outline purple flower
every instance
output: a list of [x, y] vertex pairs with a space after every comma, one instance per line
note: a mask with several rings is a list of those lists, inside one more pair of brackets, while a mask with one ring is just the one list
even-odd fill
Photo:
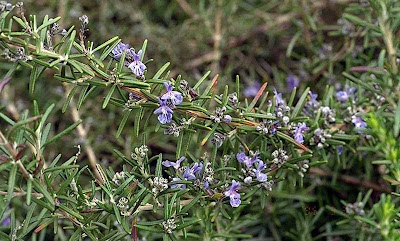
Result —
[[317, 102], [317, 100], [318, 94], [314, 93], [310, 91], [309, 94], [310, 98], [310, 102], [312, 103]]
[[129, 48], [129, 44], [125, 44], [121, 42], [119, 43], [118, 43], [116, 47], [112, 50], [113, 58], [117, 60], [119, 60], [121, 57], [123, 52], [128, 50]]
[[[186, 189], [186, 185], [184, 184], [172, 184], [171, 187], [173, 189]], [[172, 182], [177, 182], [182, 180], [178, 177], [174, 177], [172, 180]]]
[[167, 160], [162, 162], [162, 165], [166, 167], [172, 167], [176, 169], [179, 169], [182, 162], [187, 158], [184, 157], [179, 158], [176, 162], [174, 162]]
[[142, 50], [139, 50], [137, 54], [136, 54], [134, 49], [131, 48], [130, 51], [131, 56], [132, 54], [133, 60], [131, 63], [129, 63], [128, 67], [132, 72], [134, 74], [137, 76], [142, 78], [144, 76], [144, 72], [145, 72], [147, 68], [141, 60], [142, 52]]
[[350, 96], [349, 95], [346, 91], [339, 91], [336, 93], [336, 97], [338, 101], [343, 102], [347, 101], [348, 100]]
[[11, 218], [10, 217], [6, 217], [1, 223], [1, 226], [6, 227], [10, 225], [11, 223]]
[[339, 155], [341, 155], [344, 149], [345, 148], [341, 145], [337, 147], [338, 156]]
[[363, 120], [361, 117], [353, 116], [352, 118], [352, 122], [355, 126], [356, 128], [363, 129], [367, 127], [367, 123], [364, 121]]
[[233, 207], [237, 207], [241, 204], [240, 195], [237, 191], [240, 187], [240, 183], [235, 181], [236, 180], [232, 180], [232, 184], [227, 191], [224, 192], [224, 194], [225, 196], [230, 198], [230, 205]]
[[282, 97], [282, 93], [279, 93], [275, 88], [273, 92], [275, 96], [276, 105], [278, 106], [281, 105], [285, 105], [285, 102]]
[[163, 124], [170, 123], [172, 120], [172, 116], [173, 112], [171, 108], [167, 105], [166, 101], [164, 101], [160, 99], [160, 103], [159, 101], [160, 107], [155, 110], [154, 113], [158, 115], [158, 119], [161, 124]]
[[257, 93], [261, 86], [262, 85], [258, 82], [254, 82], [251, 86], [246, 87], [244, 90], [244, 96], [247, 97], [252, 97], [256, 96]]
[[236, 154], [237, 159], [240, 163], [244, 163], [247, 167], [251, 167], [254, 163], [260, 161], [257, 155], [255, 155], [252, 157], [247, 156], [247, 154], [246, 156], [244, 152], [243, 152]]
[[356, 88], [350, 88], [347, 86], [346, 85], [345, 90], [339, 91], [336, 93], [336, 97], [338, 101], [342, 102], [346, 102], [350, 97], [350, 96], [354, 94], [356, 90]]
[[183, 102], [183, 97], [181, 93], [177, 91], [173, 91], [173, 87], [174, 88], [172, 84], [168, 82], [164, 82], [164, 86], [165, 86], [167, 91], [163, 96], [162, 94], [161, 99], [166, 101], [168, 100], [174, 105], [178, 105]]
[[254, 171], [256, 177], [259, 182], [266, 182], [268, 178], [266, 174], [261, 172], [266, 168], [266, 165], [262, 162], [264, 161], [259, 161], [258, 164], [257, 169], [255, 169], [255, 173]]
[[288, 88], [290, 91], [294, 89], [294, 88], [299, 86], [299, 82], [300, 82], [298, 77], [292, 74], [291, 74], [287, 76], [286, 81], [286, 82], [288, 86]]
[[306, 124], [305, 123], [301, 123], [301, 124], [297, 126], [295, 130], [294, 137], [295, 141], [301, 144], [305, 141], [304, 140], [303, 133], [308, 130], [308, 128]]
[[191, 168], [187, 167], [186, 168], [184, 173], [183, 176], [186, 180], [194, 180], [196, 179], [196, 175], [200, 174], [203, 169], [203, 164], [201, 163], [195, 163]]

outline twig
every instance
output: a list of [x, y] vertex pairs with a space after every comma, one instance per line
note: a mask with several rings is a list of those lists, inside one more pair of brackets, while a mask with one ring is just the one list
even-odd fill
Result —
[[218, 0], [216, 4], [217, 4], [217, 8], [215, 18], [215, 30], [213, 38], [214, 42], [213, 51], [214, 58], [214, 62], [212, 66], [212, 71], [215, 73], [221, 72], [219, 70], [219, 62], [221, 57], [221, 53], [220, 48], [222, 36], [221, 32], [222, 24], [222, 8], [221, 10], [222, 4], [222, 0]]
[[[101, 175], [96, 167], [98, 163], [95, 153], [87, 138], [87, 132], [83, 125], [78, 125], [77, 127], [77, 131], [79, 136], [84, 142], [84, 150], [87, 155], [89, 164], [96, 177], [96, 178], [99, 182], [99, 184], [103, 185], [103, 180]], [[75, 122], [81, 120], [81, 117], [76, 105], [74, 101], [70, 101], [70, 108], [72, 116], [72, 120]], [[71, 90], [71, 87], [68, 85], [64, 83], [65, 93], [66, 98]]]
[[186, 14], [194, 18], [197, 18], [198, 16], [193, 10], [186, 0], [176, 0], [179, 5]]
[[[338, 175], [337, 179], [345, 183], [356, 186], [360, 186], [368, 189], [372, 189], [377, 192], [386, 193], [390, 193], [391, 191], [388, 187], [376, 184], [367, 180], [362, 180], [350, 175]], [[330, 171], [324, 170], [320, 168], [319, 168], [314, 167], [310, 168], [309, 173], [320, 176], [327, 177], [333, 177], [334, 175], [335, 174]]]
[[[21, 190], [19, 191], [15, 192], [14, 191], [12, 196], [15, 197], [21, 197], [27, 195], [27, 193], [25, 191]], [[39, 193], [32, 192], [31, 195], [37, 198], [42, 198], [43, 196], [43, 194]], [[0, 195], [7, 196], [8, 194], [8, 192], [2, 191], [0, 191]]]
[[[148, 211], [153, 210], [154, 205], [150, 204], [144, 204], [146, 205], [139, 206], [137, 210], [138, 211]], [[194, 199], [186, 199], [188, 200], [184, 200], [180, 201], [180, 205], [183, 206], [188, 204]], [[158, 205], [159, 208], [162, 208], [162, 205]]]

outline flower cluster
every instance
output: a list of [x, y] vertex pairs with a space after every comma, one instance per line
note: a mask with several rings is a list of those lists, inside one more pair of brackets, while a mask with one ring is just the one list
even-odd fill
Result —
[[140, 50], [136, 53], [134, 48], [130, 48], [129, 44], [126, 44], [121, 42], [112, 50], [112, 54], [114, 59], [119, 60], [122, 56], [123, 53], [126, 52], [125, 60], [124, 61], [124, 65], [128, 67], [132, 72], [135, 75], [140, 78], [144, 78], [144, 74], [147, 68], [145, 64], [141, 61], [143, 52]]
[[[256, 128], [256, 130], [262, 134], [267, 135], [273, 135], [277, 132], [279, 125], [279, 121], [276, 121], [268, 119], [263, 119], [258, 125]], [[267, 114], [272, 117], [274, 116], [270, 113]]]
[[210, 115], [210, 119], [214, 121], [215, 123], [219, 123], [223, 122], [226, 123], [230, 123], [232, 121], [232, 117], [230, 115], [226, 115], [225, 113], [227, 109], [226, 108], [225, 106], [221, 107], [217, 107], [213, 115]]
[[174, 88], [172, 84], [168, 82], [165, 82], [164, 85], [166, 89], [166, 93], [162, 95], [159, 99], [159, 104], [160, 106], [154, 112], [154, 114], [157, 114], [159, 122], [162, 124], [170, 123], [172, 120], [173, 112], [173, 108], [174, 110], [175, 106], [181, 104], [183, 100], [183, 97], [181, 93], [173, 90]]
[[310, 166], [309, 167], [309, 162], [311, 161], [307, 160], [304, 160], [299, 162], [298, 161], [297, 165], [299, 169], [298, 175], [299, 174], [302, 178], [304, 177], [304, 173], [306, 173]]
[[328, 146], [327, 139], [329, 139], [333, 136], [327, 131], [329, 130], [325, 130], [323, 129], [319, 128], [315, 130], [314, 133], [313, 137], [310, 140], [310, 145], [316, 145], [318, 149], [322, 149], [323, 147]]
[[173, 218], [169, 218], [167, 221], [163, 221], [162, 224], [162, 226], [165, 232], [169, 234], [170, 234], [175, 230], [177, 226], [175, 222], [175, 219]]
[[[162, 162], [162, 165], [166, 167], [173, 167], [175, 170], [176, 176], [172, 178], [172, 182], [178, 182], [183, 180], [186, 181], [193, 181], [200, 178], [203, 171], [203, 163], [195, 163], [191, 166], [185, 166], [181, 167], [181, 163], [186, 159], [185, 157], [181, 157], [175, 162], [169, 161], [167, 160]], [[175, 183], [171, 184], [171, 188], [176, 189], [186, 189], [186, 184]]]
[[212, 140], [211, 138], [211, 143], [212, 143], [217, 146], [217, 148], [221, 147], [225, 140], [226, 140], [227, 136], [219, 133], [214, 133]]
[[363, 202], [355, 202], [354, 204], [350, 203], [346, 204], [345, 209], [347, 214], [354, 215], [358, 215], [363, 216], [365, 215], [365, 211], [363, 210], [363, 206], [364, 206]]
[[129, 214], [129, 210], [128, 212], [129, 207], [128, 202], [129, 200], [125, 197], [121, 197], [123, 198], [120, 198], [118, 202], [117, 207], [120, 209], [121, 215], [126, 216], [130, 215]]
[[126, 175], [125, 172], [121, 171], [122, 172], [116, 172], [113, 177], [112, 180], [116, 185], [120, 185], [123, 180], [124, 180]]
[[27, 56], [25, 52], [25, 48], [21, 47], [18, 47], [16, 50], [15, 54], [10, 51], [8, 50], [10, 49], [5, 49], [2, 54], [3, 57], [4, 55], [4, 58], [12, 62], [17, 62], [19, 61], [26, 62], [29, 60], [29, 56]]
[[5, 1], [1, 1], [0, 4], [0, 13], [4, 12], [5, 11], [11, 11], [13, 9], [13, 5], [12, 4]]
[[153, 181], [153, 185], [152, 192], [154, 196], [156, 196], [161, 192], [167, 189], [168, 187], [168, 180], [162, 177], [154, 177]]
[[[238, 161], [246, 166], [242, 171], [245, 177], [243, 179], [244, 183], [249, 184], [253, 183], [253, 179], [257, 180], [259, 183], [263, 184], [268, 181], [268, 176], [264, 171], [266, 168], [266, 164], [259, 157], [259, 153], [257, 152], [250, 151], [248, 156], [243, 152], [235, 154]], [[233, 185], [225, 192], [225, 195], [230, 198], [230, 202], [232, 207], [237, 207], [240, 203], [240, 195], [235, 191], [240, 185], [239, 181]], [[234, 187], [237, 186], [237, 188]]]
[[288, 162], [289, 157], [284, 149], [280, 148], [272, 152], [272, 156], [273, 158], [272, 162], [277, 165], [279, 166], [283, 165], [287, 160]]

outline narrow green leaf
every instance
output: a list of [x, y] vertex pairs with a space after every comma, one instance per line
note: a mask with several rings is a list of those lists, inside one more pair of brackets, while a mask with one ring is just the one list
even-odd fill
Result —
[[180, 214], [184, 214], [188, 212], [199, 200], [202, 196], [202, 194], [198, 194], [192, 201], [181, 210]]
[[17, 164], [13, 164], [11, 167], [11, 169], [9, 175], [8, 183], [7, 196], [7, 202], [10, 202], [13, 196], [14, 189], [15, 185], [17, 170]]
[[135, 137], [138, 137], [139, 136], [140, 124], [142, 118], [143, 108], [139, 108], [137, 112], [135, 118], [134, 127], [134, 131]]
[[80, 214], [78, 213], [80, 212], [75, 211], [63, 204], [59, 204], [58, 206], [63, 210], [72, 216], [76, 218], [81, 221], [85, 220], [84, 219], [84, 217]]
[[42, 129], [44, 126], [44, 124], [51, 112], [53, 110], [55, 106], [54, 102], [53, 104], [50, 105], [46, 110], [41, 119], [39, 126], [39, 130], [43, 130]]
[[301, 36], [302, 32], [300, 31], [296, 33], [291, 40], [287, 48], [286, 55], [286, 57], [290, 58], [292, 51], [299, 37]]
[[131, 113], [131, 110], [125, 110], [125, 112], [122, 119], [117, 131], [116, 136], [116, 138], [119, 138], [124, 128], [129, 117]]
[[209, 71], [205, 73], [199, 80], [193, 88], [193, 89], [198, 90], [198, 89], [200, 86], [209, 75], [211, 72], [212, 71]]
[[115, 90], [116, 86], [117, 85], [112, 85], [104, 100], [102, 107], [104, 109], [106, 108], [111, 98], [111, 97]]
[[26, 202], [29, 207], [31, 204], [32, 187], [32, 180], [30, 177], [27, 181], [27, 185], [26, 198]]
[[155, 172], [155, 176], [160, 177], [162, 177], [162, 154], [159, 154], [159, 156], [157, 160], [156, 168]]
[[192, 220], [184, 222], [186, 223], [179, 224], [176, 228], [176, 230], [180, 230], [186, 227], [188, 227], [200, 222], [202, 220], [200, 219], [194, 219]]
[[295, 118], [299, 114], [303, 107], [306, 101], [306, 99], [309, 93], [310, 89], [309, 86], [303, 93], [296, 105], [292, 113], [292, 114], [291, 118]]
[[94, 49], [93, 48], [92, 53], [94, 53], [101, 49], [106, 47], [107, 46], [111, 44], [115, 41], [119, 40], [119, 37], [117, 36], [114, 37], [108, 40]]
[[400, 129], [400, 103], [398, 103], [394, 117], [394, 136], [396, 139], [399, 135]]
[[153, 79], [159, 79], [159, 78], [165, 71], [169, 66], [170, 64], [170, 62], [168, 62], [162, 66], [156, 73], [152, 78]]
[[33, 64], [33, 68], [31, 72], [29, 86], [29, 91], [30, 95], [33, 95], [36, 81], [37, 77], [37, 74], [38, 68], [37, 64]]
[[143, 63], [144, 56], [146, 52], [148, 40], [146, 39], [145, 39], [141, 49], [142, 51], [142, 56], [141, 54], [140, 59]]
[[66, 100], [63, 105], [62, 109], [62, 113], [66, 113], [65, 112], [69, 105], [78, 88], [78, 86], [77, 85], [73, 87], [68, 95]]
[[42, 25], [37, 28], [36, 32], [38, 32], [43, 29], [50, 25], [55, 23], [61, 19], [61, 17], [57, 17], [55, 18], [50, 20], [43, 23]]
[[64, 52], [64, 55], [65, 53], [67, 60], [68, 58], [68, 54], [69, 56], [72, 47], [75, 40], [76, 32], [76, 30], [73, 30], [70, 36], [69, 42]]
[[55, 136], [49, 140], [44, 144], [44, 146], [48, 146], [47, 145], [52, 143], [59, 139], [65, 135], [66, 135], [75, 129], [78, 125], [82, 123], [82, 120], [79, 120], [73, 124]]
[[33, 180], [32, 183], [36, 190], [42, 194], [49, 203], [50, 205], [54, 207], [55, 203], [52, 196], [47, 190], [47, 189], [43, 187], [41, 183], [40, 184], [37, 180]]

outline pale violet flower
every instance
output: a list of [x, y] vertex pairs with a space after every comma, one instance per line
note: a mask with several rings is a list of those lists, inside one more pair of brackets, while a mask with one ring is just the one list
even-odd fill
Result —
[[345, 89], [346, 90], [338, 91], [335, 95], [338, 101], [343, 102], [349, 101], [347, 100], [356, 92], [356, 88], [351, 88], [348, 86], [346, 86]]
[[286, 105], [286, 104], [282, 97], [282, 93], [279, 93], [275, 88], [273, 92], [274, 93], [276, 104], [277, 106], [282, 105]]
[[186, 168], [184, 173], [183, 176], [186, 180], [194, 180], [196, 179], [196, 175], [200, 175], [203, 169], [203, 164], [201, 163], [195, 163], [191, 168], [187, 167]]
[[173, 167], [175, 169], [179, 169], [182, 162], [187, 158], [184, 157], [179, 158], [176, 162], [174, 162], [167, 160], [162, 162], [162, 165], [166, 167]]
[[161, 100], [167, 101], [169, 100], [174, 106], [177, 105], [181, 104], [183, 100], [183, 97], [181, 93], [177, 91], [173, 91], [174, 87], [171, 83], [167, 82], [164, 82], [164, 85], [167, 91], [166, 93], [161, 96]]
[[128, 67], [132, 72], [134, 74], [137, 76], [142, 78], [144, 76], [144, 72], [145, 72], [147, 68], [141, 60], [142, 52], [142, 50], [139, 50], [136, 54], [134, 49], [130, 49], [130, 53], [132, 56], [132, 62], [128, 64]]
[[237, 207], [241, 204], [240, 195], [237, 191], [240, 187], [241, 186], [240, 183], [235, 180], [232, 180], [232, 184], [227, 191], [224, 192], [224, 194], [225, 196], [230, 198], [230, 205], [233, 207]]
[[[178, 184], [172, 184], [171, 187], [173, 189], [186, 189], [186, 185], [184, 184], [180, 184], [176, 183]], [[182, 180], [178, 177], [174, 177], [172, 180], [172, 182], [178, 182]]]
[[296, 127], [294, 135], [294, 139], [296, 142], [301, 144], [305, 142], [304, 141], [303, 133], [308, 130], [308, 128], [306, 124], [304, 123], [299, 124], [297, 127]]
[[266, 167], [266, 166], [263, 161], [259, 161], [258, 164], [257, 168], [254, 172], [256, 177], [259, 182], [265, 182], [269, 179], [268, 178], [266, 174], [262, 172]]
[[363, 129], [367, 127], [367, 124], [361, 117], [355, 116], [352, 117], [352, 122], [355, 126], [356, 128]]
[[124, 51], [128, 51], [129, 49], [129, 44], [125, 44], [121, 42], [119, 43], [118, 43], [116, 47], [112, 50], [113, 58], [117, 60], [119, 60], [121, 58], [122, 54]]
[[294, 88], [299, 86], [300, 81], [298, 77], [292, 74], [289, 74], [286, 79], [286, 81], [288, 88], [290, 91], [294, 89]]
[[244, 152], [241, 152], [236, 155], [237, 160], [241, 163], [243, 163], [248, 167], [250, 167], [255, 163], [259, 161], [260, 161], [257, 155], [255, 155], [252, 157], [247, 156]]
[[154, 113], [158, 115], [158, 119], [161, 124], [164, 124], [169, 123], [172, 121], [172, 117], [173, 111], [167, 104], [166, 101], [160, 99], [160, 103], [159, 101], [160, 107], [155, 110]]

